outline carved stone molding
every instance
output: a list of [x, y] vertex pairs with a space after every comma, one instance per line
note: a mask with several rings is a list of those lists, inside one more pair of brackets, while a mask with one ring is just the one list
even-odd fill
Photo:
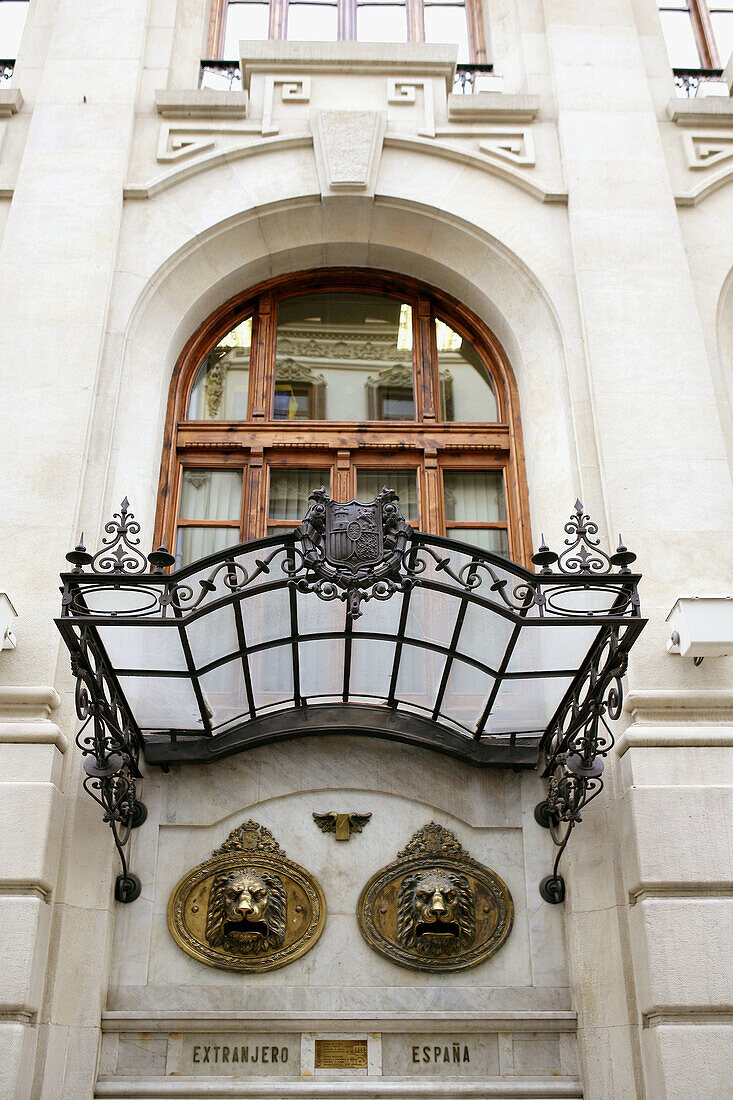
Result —
[[385, 118], [379, 111], [316, 111], [313, 121], [313, 134], [317, 165], [322, 193], [335, 192], [374, 192], [385, 127]]

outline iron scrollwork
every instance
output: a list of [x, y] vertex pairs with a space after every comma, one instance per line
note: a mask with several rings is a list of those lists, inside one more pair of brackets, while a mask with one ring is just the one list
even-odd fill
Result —
[[385, 486], [373, 502], [364, 503], [357, 501], [335, 502], [322, 487], [309, 494], [310, 504], [298, 533], [306, 570], [305, 575], [293, 582], [300, 592], [313, 592], [324, 601], [339, 599], [346, 601], [348, 613], [353, 620], [361, 617], [360, 604], [370, 599], [387, 600], [396, 592], [405, 590], [415, 584], [414, 575], [402, 568], [412, 531], [400, 512], [397, 493]]
[[[534, 808], [535, 821], [549, 830], [557, 851], [552, 872], [543, 878], [539, 888], [542, 898], [551, 904], [561, 904], [565, 898], [565, 881], [558, 871], [560, 860], [574, 828], [582, 819], [582, 812], [603, 790], [604, 759], [613, 747], [615, 739], [606, 719], [614, 721], [620, 717], [623, 705], [622, 678], [627, 670], [628, 650], [636, 634], [626, 639], [626, 627], [613, 627], [592, 650], [580, 675], [544, 735], [543, 744], [546, 766], [542, 776], [548, 780], [548, 796]], [[609, 556], [600, 547], [597, 524], [585, 513], [582, 503], [577, 499], [574, 513], [565, 526], [565, 549], [559, 555], [550, 550], [542, 536], [541, 546], [532, 559], [540, 568], [540, 575], [551, 575], [554, 563], [561, 573], [585, 578], [610, 573], [616, 566], [619, 577], [630, 576], [629, 566], [636, 558], [620, 537], [617, 551]], [[625, 597], [617, 596], [618, 609], [638, 615], [639, 607], [635, 583]], [[556, 613], [560, 610], [548, 597], [548, 604]]]
[[[114, 675], [92, 631], [82, 626], [71, 653], [72, 674], [76, 677], [75, 706], [77, 716], [82, 724], [76, 736], [76, 742], [83, 756], [84, 788], [102, 809], [104, 822], [109, 824], [122, 866], [122, 872], [116, 879], [115, 896], [118, 901], [129, 904], [141, 894], [140, 879], [130, 871], [126, 854], [131, 832], [146, 820], [147, 809], [137, 796], [137, 783], [141, 777], [139, 766], [141, 738], [135, 722], [118, 690]], [[175, 560], [162, 545], [147, 557], [138, 548], [140, 527], [125, 498], [113, 519], [107, 522], [101, 549], [95, 554], [88, 553], [82, 539], [66, 556], [73, 567], [72, 574], [81, 574], [85, 565], [94, 573], [109, 577], [143, 573], [151, 564], [154, 572], [160, 572]], [[68, 609], [77, 598], [65, 585], [62, 602]]]

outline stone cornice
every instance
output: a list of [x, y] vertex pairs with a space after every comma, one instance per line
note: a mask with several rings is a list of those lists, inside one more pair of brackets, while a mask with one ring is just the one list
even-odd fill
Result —
[[219, 91], [203, 88], [188, 90], [174, 90], [160, 89], [155, 92], [156, 109], [159, 116], [170, 119], [187, 119], [246, 118], [248, 95], [243, 91]]
[[23, 98], [19, 89], [14, 88], [8, 89], [0, 89], [0, 118], [6, 118], [19, 112], [23, 104]]
[[457, 50], [455, 46], [417, 43], [381, 44], [350, 41], [334, 42], [300, 42], [269, 40], [270, 41], [240, 42], [241, 69], [243, 86], [248, 92], [252, 75], [257, 73], [270, 74], [296, 72], [300, 75], [318, 72], [346, 74], [365, 73], [401, 76], [416, 75], [440, 77], [445, 80], [447, 91], [451, 90], [455, 71]]
[[540, 101], [538, 96], [518, 94], [505, 94], [501, 92], [479, 92], [468, 95], [449, 94], [448, 99], [449, 121], [454, 122], [507, 122], [511, 123], [530, 122], [536, 118], [540, 108]]

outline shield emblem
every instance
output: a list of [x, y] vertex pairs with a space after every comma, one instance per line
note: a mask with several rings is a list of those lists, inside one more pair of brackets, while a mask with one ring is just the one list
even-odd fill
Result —
[[354, 500], [345, 503], [330, 501], [326, 504], [325, 553], [327, 560], [334, 565], [349, 566], [354, 569], [380, 562], [383, 557], [383, 526], [381, 501], [377, 500], [367, 504]]

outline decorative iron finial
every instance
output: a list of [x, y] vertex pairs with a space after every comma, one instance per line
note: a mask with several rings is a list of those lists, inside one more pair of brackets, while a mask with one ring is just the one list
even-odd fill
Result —
[[533, 564], [541, 567], [540, 571], [543, 575], [552, 573], [550, 566], [558, 561], [558, 554], [549, 549], [545, 541], [544, 533], [542, 533], [540, 546], [537, 551], [532, 557]]
[[126, 496], [121, 503], [120, 511], [114, 514], [113, 519], [107, 522], [104, 529], [109, 538], [103, 538], [102, 547], [92, 558], [92, 568], [95, 573], [127, 575], [144, 572], [147, 568], [147, 558], [138, 548], [141, 539], [133, 537], [140, 533], [140, 524], [129, 510], [129, 502]]
[[82, 531], [80, 539], [74, 550], [65, 555], [67, 561], [69, 561], [74, 567], [72, 573], [80, 573], [85, 565], [91, 564], [93, 557], [86, 549], [84, 542], [84, 535]]
[[636, 559], [637, 555], [632, 552], [625, 546], [621, 535], [619, 533], [619, 541], [617, 549], [610, 559], [611, 565], [620, 567], [620, 574], [628, 574], [632, 571], [628, 568]]
[[163, 574], [165, 569], [175, 563], [175, 556], [169, 552], [164, 544], [161, 544], [148, 555], [148, 561], [153, 568], [152, 573], [158, 575]]

